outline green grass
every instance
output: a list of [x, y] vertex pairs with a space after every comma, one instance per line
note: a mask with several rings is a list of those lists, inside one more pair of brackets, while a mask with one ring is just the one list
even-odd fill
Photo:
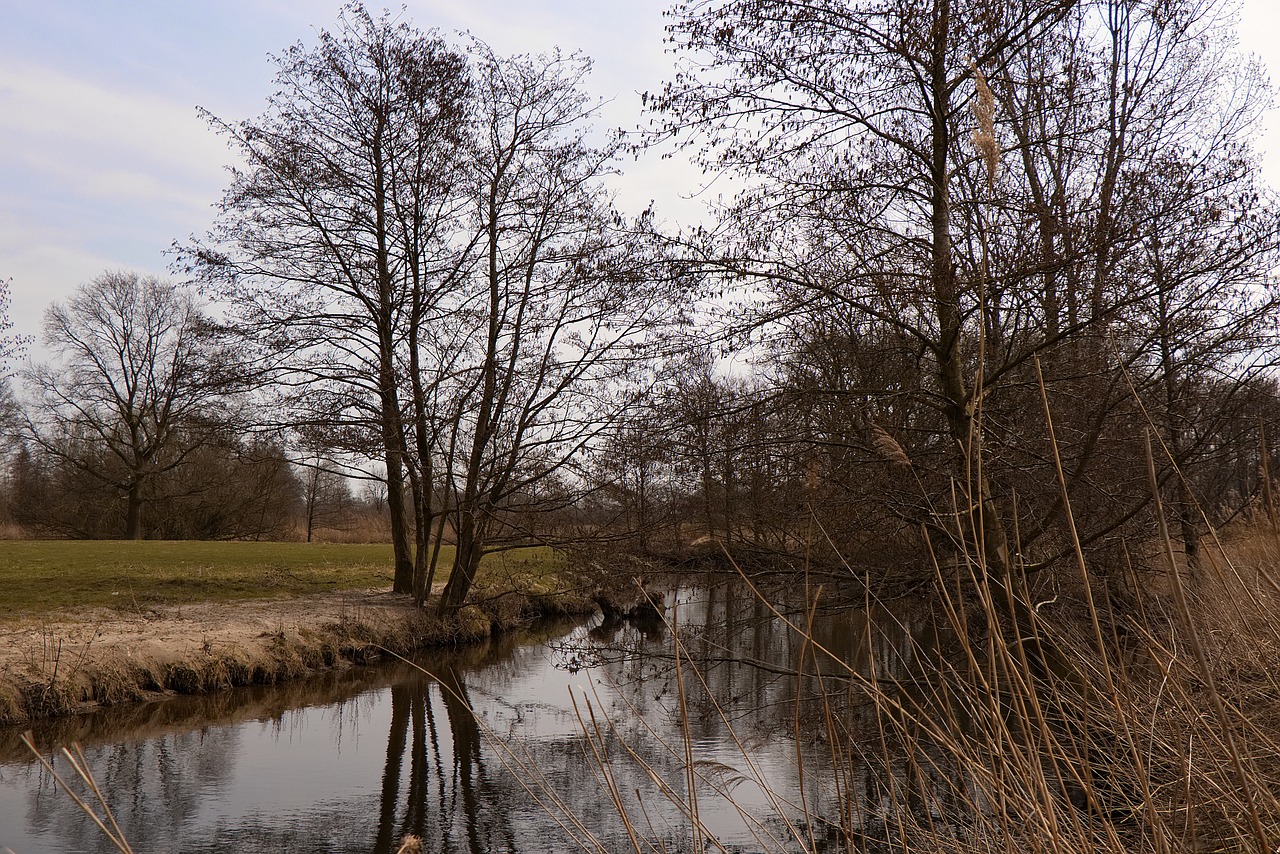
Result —
[[[136, 541], [0, 541], [0, 620], [68, 609], [105, 606], [131, 612], [150, 606], [212, 601], [231, 601], [377, 587], [391, 588], [393, 551], [389, 544], [338, 544], [257, 542]], [[554, 559], [549, 549], [528, 549], [487, 557], [483, 567], [501, 571], [502, 567], [541, 574], [551, 569]], [[440, 561], [446, 568], [452, 557], [452, 547], [445, 547]]]

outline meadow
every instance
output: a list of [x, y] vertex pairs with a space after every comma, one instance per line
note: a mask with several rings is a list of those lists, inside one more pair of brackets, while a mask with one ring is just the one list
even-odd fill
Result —
[[[301, 542], [0, 540], [0, 620], [70, 609], [104, 607], [136, 612], [159, 606], [204, 602], [224, 602], [384, 587], [391, 590], [392, 548], [390, 544], [305, 543]], [[505, 568], [540, 574], [555, 563], [550, 549], [533, 548], [488, 555], [484, 567], [492, 575]], [[441, 564], [446, 568], [452, 561], [452, 546], [442, 547]]]

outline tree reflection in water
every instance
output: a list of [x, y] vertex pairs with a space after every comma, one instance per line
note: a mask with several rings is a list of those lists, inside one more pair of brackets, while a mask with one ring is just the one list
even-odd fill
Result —
[[[684, 797], [683, 721], [676, 707], [671, 632], [661, 621], [560, 628], [519, 644], [514, 636], [478, 649], [433, 655], [425, 665], [440, 680], [405, 665], [342, 671], [315, 681], [199, 699], [181, 698], [159, 708], [104, 712], [101, 736], [86, 722], [73, 729], [137, 850], [277, 852], [282, 850], [391, 853], [407, 833], [421, 837], [426, 851], [454, 854], [551, 850], [568, 845], [556, 817], [547, 815], [526, 793], [531, 774], [512, 768], [508, 748], [565, 801], [606, 850], [629, 850], [629, 841], [600, 779], [569, 697], [570, 690], [610, 721], [601, 745], [610, 757], [610, 771], [632, 816], [643, 816], [645, 835], [672, 851], [689, 848], [690, 821], [661, 791], [649, 769]], [[749, 591], [724, 588], [674, 591], [686, 666], [698, 668], [700, 680], [686, 671], [688, 726], [701, 768], [720, 767], [737, 803], [778, 836], [778, 805], [805, 803], [817, 814], [833, 815], [851, 802], [833, 795], [830, 772], [822, 773], [821, 721], [802, 717], [798, 741], [795, 710], [839, 682], [820, 683], [814, 670], [836, 671], [803, 655], [805, 645]], [[94, 827], [32, 769], [11, 762], [0, 735], [0, 844], [26, 854], [102, 850]], [[859, 670], [896, 678], [909, 688], [912, 655], [935, 655], [938, 642], [927, 622], [903, 613], [869, 613], [845, 605], [822, 614], [813, 634], [827, 648]], [[707, 833], [748, 851], [758, 848], [744, 819], [709, 786], [698, 794]], [[856, 810], [874, 814], [891, 771], [867, 761], [841, 788], [858, 791]], [[857, 731], [857, 716], [870, 713], [851, 692], [844, 705], [846, 731]], [[747, 777], [744, 744], [778, 802]], [[17, 791], [26, 808], [7, 814], [7, 791]], [[27, 825], [25, 837], [7, 837], [6, 820]], [[53, 725], [36, 741], [55, 746], [61, 729]], [[796, 769], [797, 744], [806, 752], [804, 774]], [[137, 731], [121, 728], [121, 720], [139, 722]]]
[[[382, 783], [377, 837], [373, 848], [374, 854], [391, 854], [408, 833], [422, 838], [424, 851], [474, 854], [517, 850], [515, 836], [484, 760], [481, 731], [471, 708], [464, 672], [448, 666], [436, 675], [438, 682], [423, 674], [391, 687], [392, 716]], [[401, 784], [401, 773], [407, 748], [409, 773], [407, 785]], [[443, 737], [439, 722], [442, 711], [445, 725]]]
[[[166, 850], [197, 822], [203, 801], [233, 775], [240, 733], [235, 729], [217, 728], [172, 734], [140, 743], [117, 744], [86, 751], [95, 779], [108, 796], [113, 811], [127, 831], [127, 837], [136, 851]], [[56, 786], [48, 774], [34, 764], [25, 769], [29, 779], [28, 826], [35, 832], [58, 840], [60, 850], [82, 852], [115, 851], [99, 830]], [[50, 760], [61, 775], [74, 781], [75, 777], [59, 755]]]
[[[247, 716], [224, 696], [178, 698], [150, 709], [119, 710], [134, 729], [123, 728], [110, 709], [96, 715], [98, 726], [82, 720], [74, 729], [95, 775], [135, 851], [306, 851], [395, 852], [406, 833], [422, 836], [425, 851], [439, 852], [497, 852], [518, 850], [506, 809], [516, 786], [496, 787], [487, 768], [479, 725], [471, 710], [466, 674], [513, 655], [517, 637], [432, 658], [441, 682], [406, 664], [329, 674], [317, 680], [310, 698], [298, 684], [233, 692], [249, 710]], [[95, 826], [36, 765], [8, 747], [17, 734], [0, 732], [0, 845], [25, 853], [113, 851]], [[385, 742], [379, 741], [381, 777], [374, 798], [360, 794], [373, 788], [368, 758], [368, 723], [390, 712]], [[64, 720], [37, 727], [36, 742], [53, 748], [69, 724]], [[6, 786], [26, 804], [19, 810], [17, 798], [7, 800]], [[23, 838], [13, 835], [19, 822], [25, 825]], [[298, 708], [280, 710], [283, 702]]]

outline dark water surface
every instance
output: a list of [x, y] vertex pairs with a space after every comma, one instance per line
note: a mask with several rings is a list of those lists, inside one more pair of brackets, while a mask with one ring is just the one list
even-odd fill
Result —
[[[787, 817], [833, 809], [832, 786], [815, 758], [797, 773], [797, 727], [803, 756], [816, 749], [812, 722], [797, 713], [796, 698], [810, 689], [793, 672], [804, 648], [798, 636], [746, 590], [723, 586], [673, 591], [667, 598], [667, 619], [676, 618], [685, 664], [677, 681], [671, 631], [664, 623], [553, 625], [471, 649], [426, 655], [418, 662], [436, 678], [401, 662], [351, 669], [277, 687], [240, 689], [212, 696], [180, 698], [50, 723], [36, 730], [37, 742], [47, 749], [78, 739], [132, 847], [141, 852], [393, 852], [406, 832], [423, 836], [425, 850], [436, 852], [529, 852], [574, 850], [555, 798], [611, 851], [631, 848], [600, 764], [602, 755], [624, 808], [647, 837], [665, 841], [670, 850], [691, 850], [690, 821], [663, 791], [685, 799], [684, 730], [677, 700], [683, 683], [691, 753], [705, 781], [697, 787], [698, 812], [705, 829], [734, 851], [780, 850]], [[26, 759], [16, 731], [0, 730], [0, 845], [21, 854], [115, 850], [37, 764]], [[819, 615], [814, 637], [862, 673], [909, 675], [912, 656], [937, 649], [938, 639], [925, 618], [842, 606]], [[714, 793], [717, 785], [732, 789], [733, 805]], [[872, 625], [878, 641], [867, 651]]]

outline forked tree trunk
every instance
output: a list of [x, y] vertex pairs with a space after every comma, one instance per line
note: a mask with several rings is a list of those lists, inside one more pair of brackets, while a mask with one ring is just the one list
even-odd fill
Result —
[[474, 581], [483, 552], [483, 545], [477, 531], [473, 516], [469, 513], [464, 513], [457, 534], [457, 542], [454, 562], [449, 578], [441, 595], [438, 610], [441, 615], [447, 615], [460, 609], [465, 603], [466, 597]]

